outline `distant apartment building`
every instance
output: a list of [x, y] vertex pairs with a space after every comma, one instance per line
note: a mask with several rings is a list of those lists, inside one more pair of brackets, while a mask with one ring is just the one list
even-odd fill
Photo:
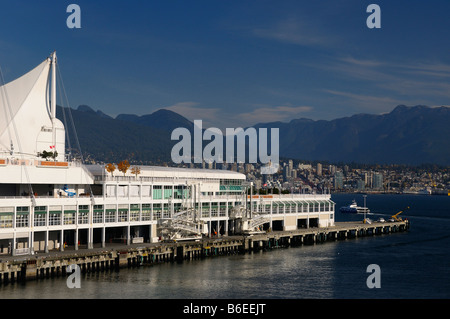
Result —
[[373, 178], [373, 189], [383, 189], [383, 174], [381, 173], [374, 173]]
[[339, 171], [334, 174], [334, 188], [337, 189], [343, 189], [344, 184], [343, 181], [344, 176], [342, 172], [340, 171]]
[[365, 181], [364, 181], [360, 179], [359, 178], [356, 182], [356, 189], [359, 191], [364, 191], [365, 189]]
[[311, 164], [303, 164], [299, 163], [298, 165], [298, 169], [303, 170], [311, 170], [312, 168]]
[[317, 174], [318, 176], [322, 176], [322, 165], [321, 163], [317, 163]]

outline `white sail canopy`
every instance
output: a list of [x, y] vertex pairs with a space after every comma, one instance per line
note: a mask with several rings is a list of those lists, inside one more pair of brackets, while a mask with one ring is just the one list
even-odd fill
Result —
[[48, 58], [35, 68], [21, 77], [0, 87], [0, 150], [1, 156], [10, 155], [18, 155], [30, 157], [35, 157], [38, 152], [56, 150], [58, 154], [57, 160], [64, 160], [65, 136], [65, 132], [63, 124], [55, 118], [52, 121], [52, 113], [49, 98], [50, 76], [50, 68], [52, 65], [52, 59]]

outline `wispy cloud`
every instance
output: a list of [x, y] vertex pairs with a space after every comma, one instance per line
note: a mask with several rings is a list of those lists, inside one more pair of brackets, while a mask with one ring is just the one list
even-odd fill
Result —
[[272, 23], [268, 23], [263, 26], [255, 26], [251, 28], [251, 35], [259, 38], [263, 38], [280, 42], [285, 43], [309, 47], [324, 47], [337, 42], [337, 38], [336, 35], [330, 35], [329, 32], [323, 32], [321, 26], [315, 21], [306, 17], [290, 16]]
[[450, 78], [450, 65], [440, 62], [435, 63], [423, 63], [404, 65], [398, 66], [405, 69], [405, 72], [408, 72], [412, 74], [443, 78]]
[[275, 106], [265, 105], [256, 105], [251, 111], [243, 112], [230, 112], [226, 109], [201, 107], [197, 102], [181, 102], [164, 108], [175, 112], [183, 116], [192, 121], [195, 120], [202, 120], [203, 127], [217, 127], [224, 130], [227, 127], [246, 127], [261, 123], [279, 121], [289, 121], [300, 117], [304, 117], [304, 114], [312, 111], [314, 107], [308, 106], [293, 106], [288, 104], [286, 105]]
[[426, 63], [414, 61], [404, 61], [400, 62], [394, 61], [367, 59], [360, 59], [350, 56], [344, 57], [330, 57], [326, 62], [313, 64], [308, 64], [309, 67], [318, 68], [325, 70], [334, 72], [350, 78], [360, 79], [372, 82], [397, 82], [407, 80], [418, 80], [427, 77], [427, 80], [440, 81], [444, 78], [450, 77], [450, 65], [440, 62], [430, 63]]
[[381, 113], [386, 112], [392, 110], [392, 107], [404, 103], [404, 101], [399, 99], [392, 98], [384, 96], [380, 96], [364, 94], [358, 94], [350, 92], [340, 91], [336, 90], [324, 89], [323, 91], [326, 93], [346, 98], [350, 101], [352, 105], [356, 106], [359, 110], [363, 110], [366, 112], [370, 112]]
[[246, 123], [252, 124], [268, 122], [281, 121], [289, 121], [300, 117], [304, 117], [304, 114], [312, 111], [314, 107], [308, 106], [300, 106], [283, 105], [279, 106], [272, 107], [268, 106], [265, 106], [253, 109], [251, 112], [242, 113], [238, 114], [238, 118], [242, 121]]
[[216, 108], [200, 107], [198, 102], [180, 102], [173, 105], [163, 108], [170, 110], [179, 114], [185, 117], [191, 121], [198, 120], [202, 120], [204, 126], [210, 127], [215, 125], [219, 121], [220, 121], [223, 110]]
[[282, 42], [307, 46], [322, 46], [329, 43], [331, 41], [329, 37], [324, 36], [318, 33], [315, 29], [298, 19], [288, 18], [288, 19], [281, 21], [274, 25], [267, 27], [255, 27], [252, 31], [253, 35], [262, 38], [266, 38], [276, 40]]
[[450, 97], [450, 65], [442, 62], [420, 62], [409, 60], [399, 62], [395, 61], [374, 59], [361, 59], [350, 56], [331, 58], [323, 64], [307, 65], [311, 67], [321, 69], [329, 73], [347, 83], [345, 87], [337, 81], [335, 86], [323, 90], [327, 93], [345, 98], [349, 106], [367, 111], [378, 112], [387, 111], [398, 104], [418, 104], [433, 105], [437, 103], [447, 104]]

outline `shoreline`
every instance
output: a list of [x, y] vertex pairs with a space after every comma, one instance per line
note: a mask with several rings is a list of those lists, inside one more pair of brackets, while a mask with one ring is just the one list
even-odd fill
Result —
[[225, 236], [217, 238], [205, 238], [195, 241], [164, 242], [126, 245], [127, 244], [113, 244], [103, 247], [75, 250], [70, 248], [63, 251], [51, 251], [47, 253], [37, 253], [33, 255], [15, 256], [0, 256], [0, 284], [19, 282], [63, 276], [67, 276], [67, 268], [71, 265], [77, 265], [82, 272], [96, 272], [110, 270], [120, 271], [121, 268], [137, 267], [147, 265], [152, 265], [167, 262], [184, 262], [182, 260], [199, 259], [225, 255], [251, 253], [257, 251], [293, 246], [312, 245], [332, 241], [346, 240], [358, 237], [381, 235], [408, 231], [410, 227], [409, 220], [399, 222], [392, 222], [365, 224], [361, 222], [336, 222], [335, 226], [316, 228], [306, 228], [289, 231], [276, 231], [246, 235]]

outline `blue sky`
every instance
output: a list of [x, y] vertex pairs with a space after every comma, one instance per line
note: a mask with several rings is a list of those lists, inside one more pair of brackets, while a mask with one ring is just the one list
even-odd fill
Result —
[[[379, 114], [391, 111], [398, 104], [439, 106], [450, 104], [450, 0], [377, 1], [346, 0], [314, 1], [250, 1], [246, 0], [170, 1], [82, 1], [76, 0], [0, 1], [0, 63], [6, 83], [35, 67], [55, 49], [71, 108], [85, 103], [112, 116], [122, 113], [149, 114], [161, 108], [173, 110], [192, 120], [202, 118], [204, 127], [216, 126], [220, 128], [246, 126], [268, 121], [287, 121], [300, 117], [329, 120], [359, 113]], [[67, 7], [72, 2], [81, 7], [81, 29], [70, 29], [66, 27]], [[367, 5], [377, 3], [381, 9], [381, 29], [369, 29], [366, 25]]]

